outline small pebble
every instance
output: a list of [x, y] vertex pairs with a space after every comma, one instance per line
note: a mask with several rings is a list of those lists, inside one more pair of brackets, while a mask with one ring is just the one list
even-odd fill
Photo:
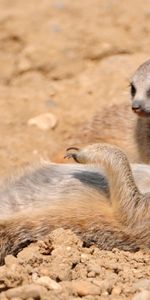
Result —
[[90, 295], [99, 295], [100, 293], [100, 289], [99, 287], [95, 285], [90, 282], [83, 280], [78, 280], [76, 281], [72, 281], [72, 290], [74, 294], [76, 294], [81, 297], [83, 296]]
[[133, 300], [150, 300], [150, 291], [145, 290], [135, 295], [132, 299]]
[[141, 279], [137, 281], [136, 281], [134, 285], [133, 286], [137, 292], [138, 291], [149, 289], [150, 291], [150, 280], [148, 279]]
[[7, 255], [5, 258], [5, 264], [8, 268], [9, 267], [12, 265], [17, 263], [17, 258], [12, 255]]
[[94, 264], [90, 264], [88, 267], [88, 272], [93, 272], [97, 274], [100, 274], [101, 270], [101, 267], [97, 266], [99, 265]]
[[21, 297], [21, 299], [26, 299], [30, 297], [35, 298], [39, 298], [40, 300], [41, 294], [44, 290], [45, 291], [44, 287], [41, 287], [35, 284], [28, 284], [26, 285], [10, 289], [8, 291], [4, 292], [1, 293], [1, 296], [5, 296], [9, 299], [10, 298]]
[[58, 122], [58, 121], [55, 115], [51, 113], [46, 113], [35, 117], [28, 120], [28, 125], [34, 125], [38, 127], [39, 129], [44, 130], [54, 129], [56, 126]]
[[123, 290], [119, 287], [114, 287], [112, 290], [111, 294], [114, 295], [120, 295], [122, 291]]
[[58, 284], [60, 283], [58, 283], [50, 278], [51, 277], [45, 276], [41, 276], [43, 277], [37, 278], [38, 279], [34, 280], [34, 283], [41, 285], [47, 288], [47, 289], [54, 290], [60, 290], [62, 289], [60, 285]]

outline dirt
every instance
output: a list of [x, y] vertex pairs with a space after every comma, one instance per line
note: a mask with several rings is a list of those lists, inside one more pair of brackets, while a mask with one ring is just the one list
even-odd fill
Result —
[[[14, 171], [43, 158], [54, 160], [61, 160], [62, 150], [66, 148], [82, 123], [89, 120], [94, 112], [116, 102], [122, 105], [129, 100], [128, 85], [130, 76], [140, 63], [149, 58], [150, 46], [149, 42], [150, 26], [150, 1], [131, 0], [122, 1], [116, 0], [89, 0], [83, 1], [55, 0], [31, 1], [9, 0], [0, 0], [0, 143], [0, 177], [7, 176]], [[115, 249], [111, 252], [101, 251], [94, 247], [85, 249], [75, 235], [68, 231], [63, 231], [63, 240], [61, 229], [49, 235], [45, 242], [41, 241], [26, 248], [15, 258], [10, 256], [6, 258], [6, 264], [0, 268], [0, 299], [78, 299], [83, 298], [88, 300], [99, 299], [150, 299], [150, 275], [149, 266], [150, 262], [149, 253], [141, 251], [135, 254], [127, 253]], [[52, 115], [55, 126], [38, 127], [31, 120], [41, 115], [48, 113]]]
[[[10, 255], [6, 257], [4, 266], [0, 267], [0, 290], [2, 291], [0, 295], [0, 300], [13, 299], [51, 299], [70, 300], [82, 298], [86, 300], [111, 299], [133, 299], [138, 300], [139, 295], [146, 293], [150, 298], [150, 270], [148, 266], [150, 263], [150, 255], [141, 251], [133, 254], [115, 249], [111, 252], [105, 251], [101, 251], [97, 248], [93, 246], [89, 248], [83, 247], [82, 242], [69, 230], [58, 229], [54, 231], [44, 240], [31, 245], [26, 248], [19, 253], [17, 258]], [[148, 298], [139, 298], [142, 299], [150, 299]]]

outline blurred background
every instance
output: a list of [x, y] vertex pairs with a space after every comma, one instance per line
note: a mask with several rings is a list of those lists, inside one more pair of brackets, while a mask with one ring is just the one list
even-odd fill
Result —
[[38, 160], [42, 157], [52, 160], [63, 146], [65, 150], [65, 147], [82, 122], [87, 121], [96, 112], [115, 102], [120, 103], [129, 102], [128, 84], [130, 76], [139, 64], [150, 57], [150, 2], [146, 0], [128, 0], [124, 1], [116, 0], [35, 0], [26, 1], [20, 0], [0, 0], [0, 166], [0, 175], [6, 174], [14, 169]]

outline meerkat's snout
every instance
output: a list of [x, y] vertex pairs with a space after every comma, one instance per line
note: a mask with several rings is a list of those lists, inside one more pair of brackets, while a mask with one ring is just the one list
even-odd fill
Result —
[[150, 99], [146, 101], [144, 100], [140, 100], [136, 99], [132, 101], [132, 110], [137, 114], [140, 116], [146, 117], [150, 117]]
[[136, 99], [132, 101], [132, 110], [137, 114], [140, 116], [147, 117], [145, 116], [150, 116], [150, 107], [148, 108], [145, 103], [144, 100], [140, 100]]
[[142, 110], [142, 102], [139, 100], [134, 100], [132, 103], [132, 110], [136, 112], [137, 112]]

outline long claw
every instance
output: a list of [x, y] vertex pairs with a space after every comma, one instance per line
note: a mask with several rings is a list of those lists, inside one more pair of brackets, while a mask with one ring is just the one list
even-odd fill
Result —
[[73, 154], [69, 153], [65, 155], [64, 158], [64, 159], [68, 158], [67, 159], [73, 158]]
[[75, 147], [72, 146], [72, 147], [67, 148], [66, 151], [74, 150], [79, 151], [79, 148]]
[[75, 153], [69, 153], [67, 154], [63, 157], [68, 159], [72, 158], [78, 163], [79, 163], [77, 159], [77, 157]]

